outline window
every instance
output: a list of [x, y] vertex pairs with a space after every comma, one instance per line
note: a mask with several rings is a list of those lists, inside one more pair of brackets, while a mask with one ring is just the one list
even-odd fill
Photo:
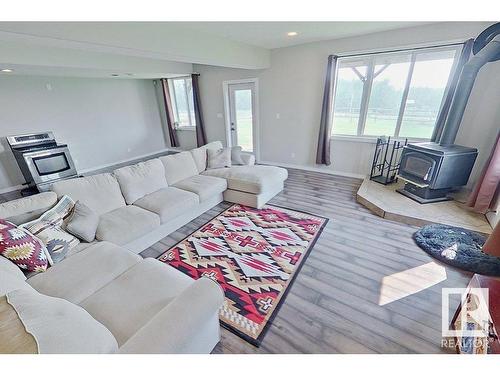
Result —
[[174, 124], [176, 128], [187, 127], [195, 127], [196, 123], [195, 118], [193, 98], [192, 81], [190, 77], [169, 79], [169, 87], [174, 115]]
[[377, 137], [382, 136], [401, 137], [423, 139], [430, 139], [447, 87], [448, 80], [454, 67], [455, 60], [459, 55], [459, 47], [440, 47], [410, 50], [403, 52], [392, 52], [353, 57], [339, 58], [337, 66], [333, 118], [332, 135]]

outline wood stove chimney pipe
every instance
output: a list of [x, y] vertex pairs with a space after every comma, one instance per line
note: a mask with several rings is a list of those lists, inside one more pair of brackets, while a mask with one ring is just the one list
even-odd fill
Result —
[[440, 145], [450, 145], [454, 144], [464, 112], [476, 78], [479, 71], [486, 63], [497, 60], [500, 53], [500, 33], [491, 39], [486, 45], [463, 66], [449, 112], [440, 141]]

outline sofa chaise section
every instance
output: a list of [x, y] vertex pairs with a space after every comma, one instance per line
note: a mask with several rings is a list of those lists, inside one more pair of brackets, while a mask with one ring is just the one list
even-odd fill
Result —
[[224, 193], [224, 200], [235, 203], [242, 204], [257, 208], [260, 208], [283, 189], [284, 183], [288, 176], [287, 170], [280, 167], [259, 165], [243, 166], [236, 165], [228, 168], [207, 169], [201, 174], [226, 179], [228, 188]]

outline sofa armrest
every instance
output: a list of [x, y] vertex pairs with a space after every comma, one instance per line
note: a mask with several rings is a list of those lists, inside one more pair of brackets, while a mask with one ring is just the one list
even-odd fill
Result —
[[217, 314], [218, 310], [222, 305], [224, 297], [221, 287], [215, 282], [207, 278], [200, 278], [191, 285], [160, 311], [147, 323], [142, 327], [126, 342], [119, 348], [119, 353], [152, 353], [156, 354], [179, 353], [187, 353], [190, 341], [196, 334], [198, 329], [208, 322], [211, 317]]
[[254, 165], [255, 163], [255, 156], [252, 154], [246, 153], [242, 153], [241, 155], [241, 159], [242, 159], [245, 165]]

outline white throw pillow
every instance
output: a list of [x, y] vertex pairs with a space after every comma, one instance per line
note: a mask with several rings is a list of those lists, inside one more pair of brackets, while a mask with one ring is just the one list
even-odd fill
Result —
[[217, 150], [207, 149], [207, 169], [215, 169], [222, 168], [231, 167], [232, 163], [231, 162], [231, 148], [224, 148]]
[[113, 353], [117, 351], [118, 345], [115, 338], [107, 328], [95, 319], [84, 309], [63, 299], [47, 296], [32, 290], [15, 290], [7, 294], [7, 301], [16, 311], [27, 332], [33, 336], [37, 344], [38, 353], [43, 354], [90, 354]]
[[70, 233], [78, 238], [82, 239], [83, 241], [90, 242], [94, 241], [97, 229], [99, 222], [99, 216], [87, 206], [81, 202], [77, 201], [74, 208], [73, 213], [69, 220], [67, 224], [66, 230]]
[[233, 165], [246, 165], [243, 159], [242, 158], [242, 147], [240, 146], [233, 146], [231, 149], [231, 161]]

